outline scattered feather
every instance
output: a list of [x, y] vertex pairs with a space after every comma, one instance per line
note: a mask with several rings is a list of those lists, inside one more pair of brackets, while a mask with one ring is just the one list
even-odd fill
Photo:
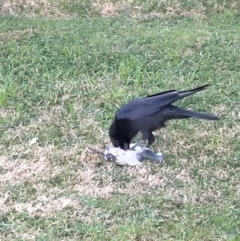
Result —
[[32, 139], [29, 143], [30, 146], [36, 143], [38, 139], [37, 137], [36, 137]]

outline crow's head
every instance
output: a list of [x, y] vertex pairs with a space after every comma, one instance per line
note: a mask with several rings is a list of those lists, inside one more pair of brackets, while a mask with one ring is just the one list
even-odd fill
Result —
[[114, 146], [115, 147], [119, 147], [124, 150], [125, 150], [129, 149], [130, 141], [129, 142], [128, 138], [124, 137], [125, 136], [123, 131], [119, 129], [118, 125], [117, 124], [117, 119], [114, 119], [114, 120], [110, 127], [109, 132], [109, 136], [111, 141]]

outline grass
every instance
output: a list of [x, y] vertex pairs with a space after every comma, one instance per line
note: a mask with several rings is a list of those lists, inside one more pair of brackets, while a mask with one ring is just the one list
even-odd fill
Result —
[[[239, 148], [240, 62], [240, 21], [239, 16], [240, 2], [213, 0], [205, 2], [197, 0], [155, 1], [104, 1], [48, 0], [33, 1], [0, 1], [0, 181], [0, 240], [199, 240], [240, 240], [240, 213]], [[166, 129], [158, 131], [153, 149], [164, 153], [165, 161], [162, 165], [146, 162], [140, 168], [120, 167], [104, 162], [87, 150], [87, 144], [102, 150], [104, 144], [109, 146], [108, 129], [117, 108], [134, 98], [174, 88], [182, 90], [208, 83], [212, 85], [210, 89], [179, 102], [179, 106], [217, 114], [222, 118], [217, 122], [210, 122], [193, 119], [169, 122]], [[30, 141], [37, 137], [37, 143], [30, 145]]]

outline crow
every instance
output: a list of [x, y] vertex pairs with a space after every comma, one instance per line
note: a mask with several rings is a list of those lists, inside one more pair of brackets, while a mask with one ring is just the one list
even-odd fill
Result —
[[196, 118], [210, 120], [218, 120], [219, 117], [210, 114], [181, 109], [171, 104], [172, 103], [191, 95], [203, 90], [210, 86], [209, 85], [205, 85], [200, 87], [190, 90], [183, 91], [171, 90], [163, 92], [148, 96], [144, 98], [139, 98], [132, 101], [123, 106], [116, 112], [115, 117], [109, 129], [109, 136], [111, 141], [114, 146], [126, 150], [130, 148], [130, 143], [137, 133], [140, 132], [142, 133], [142, 139], [137, 143], [142, 142], [148, 147], [156, 140], [152, 132], [158, 129], [165, 127], [165, 122], [172, 119], [178, 119], [194, 117]]

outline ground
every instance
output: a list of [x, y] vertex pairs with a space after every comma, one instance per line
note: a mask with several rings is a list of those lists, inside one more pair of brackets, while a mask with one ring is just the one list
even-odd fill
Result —
[[[240, 77], [240, 3], [236, 1], [212, 0], [208, 1], [192, 0], [154, 1], [132, 0], [128, 1], [26, 0], [0, 0], [0, 221], [0, 240], [176, 240], [240, 240], [240, 179], [240, 143], [239, 139]], [[121, 105], [134, 98], [170, 89], [183, 90], [196, 87], [205, 84], [212, 84], [209, 89], [178, 102], [178, 106], [220, 115], [221, 119], [216, 122], [192, 119], [168, 122], [167, 128], [156, 132], [156, 141], [152, 147], [154, 151], [164, 153], [165, 162], [161, 164], [146, 162], [141, 167], [121, 167], [105, 162], [87, 149], [87, 145], [100, 149], [109, 144], [108, 129], [116, 111]]]

